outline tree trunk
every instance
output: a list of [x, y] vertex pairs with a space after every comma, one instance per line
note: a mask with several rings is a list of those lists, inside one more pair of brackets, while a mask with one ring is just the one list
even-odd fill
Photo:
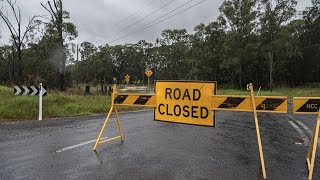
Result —
[[239, 79], [238, 78], [239, 81], [239, 87], [241, 90], [242, 86], [242, 73], [241, 62], [239, 65], [239, 77], [238, 75]]
[[23, 79], [23, 74], [22, 70], [23, 71], [22, 64], [21, 60], [22, 62], [22, 53], [21, 48], [16, 49], [18, 50], [18, 55], [17, 70], [18, 70], [17, 77], [17, 81], [20, 85], [22, 83]]
[[269, 74], [270, 72], [269, 77], [269, 84], [270, 90], [272, 93], [273, 85], [273, 51], [271, 48], [269, 55], [269, 63], [270, 67]]
[[65, 79], [65, 75], [66, 57], [65, 50], [63, 44], [63, 31], [62, 27], [63, 23], [63, 14], [62, 1], [60, 0], [60, 4], [59, 2], [60, 7], [60, 11], [56, 12], [58, 13], [57, 25], [59, 36], [59, 47], [61, 51], [60, 58], [61, 63], [60, 64], [60, 83], [60, 89], [61, 91], [65, 91], [66, 89]]

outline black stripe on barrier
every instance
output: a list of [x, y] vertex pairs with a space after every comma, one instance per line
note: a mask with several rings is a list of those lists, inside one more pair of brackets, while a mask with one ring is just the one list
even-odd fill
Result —
[[320, 107], [320, 99], [310, 99], [298, 109], [297, 112], [318, 112], [318, 110]]
[[117, 104], [121, 104], [125, 101], [128, 96], [129, 95], [119, 95], [115, 98], [114, 103]]
[[145, 105], [152, 96], [144, 95], [140, 95], [142, 96], [139, 96], [137, 100], [133, 103], [135, 104], [140, 105]]
[[264, 101], [259, 104], [256, 108], [256, 110], [266, 110], [273, 111], [282, 104], [285, 100], [286, 99], [278, 99], [270, 98], [266, 98]]
[[220, 104], [218, 108], [222, 108], [233, 109], [235, 108], [245, 100], [245, 98], [233, 97], [229, 97], [221, 104]]

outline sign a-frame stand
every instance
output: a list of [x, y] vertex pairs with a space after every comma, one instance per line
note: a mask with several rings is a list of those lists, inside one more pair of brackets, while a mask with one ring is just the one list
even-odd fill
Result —
[[312, 179], [314, 168], [316, 153], [318, 140], [319, 138], [320, 118], [320, 97], [294, 97], [293, 100], [293, 113], [298, 114], [316, 114], [317, 116], [317, 120], [314, 127], [313, 134], [308, 151], [307, 155], [306, 160], [308, 171], [308, 180], [312, 180]]
[[[115, 83], [113, 87], [112, 100], [111, 107], [104, 123], [98, 137], [94, 146], [93, 150], [96, 151], [97, 146], [101, 144], [105, 143], [109, 141], [115, 140], [120, 138], [122, 143], [124, 141], [123, 136], [122, 130], [118, 113], [117, 108], [117, 106], [115, 106], [114, 101], [117, 92], [116, 90], [116, 86]], [[101, 141], [100, 140], [105, 129], [109, 119], [114, 109], [116, 117], [116, 118], [119, 131], [120, 135], [115, 137], [111, 138]]]

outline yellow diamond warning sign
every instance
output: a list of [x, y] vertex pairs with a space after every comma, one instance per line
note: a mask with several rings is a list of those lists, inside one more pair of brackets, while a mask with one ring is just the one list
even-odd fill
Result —
[[198, 125], [214, 126], [214, 111], [211, 110], [211, 96], [216, 94], [216, 82], [175, 81], [156, 81], [156, 97], [155, 120]]
[[145, 71], [145, 74], [149, 77], [153, 74], [152, 70], [148, 69]]

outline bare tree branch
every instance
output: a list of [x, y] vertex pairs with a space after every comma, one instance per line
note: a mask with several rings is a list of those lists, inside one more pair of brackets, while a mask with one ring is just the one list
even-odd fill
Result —
[[14, 40], [15, 45], [18, 46], [16, 36], [17, 36], [17, 32], [16, 31], [12, 25], [11, 23], [6, 16], [5, 17], [1, 11], [0, 14], [1, 17], [4, 21], [9, 29], [10, 33], [11, 33], [12, 37]]
[[41, 3], [40, 3], [43, 8], [47, 10], [50, 14], [53, 22], [54, 20], [55, 22], [55, 17], [53, 13], [45, 6]]
[[57, 21], [58, 17], [57, 14], [56, 14], [51, 5], [50, 1], [48, 1], [48, 4], [51, 11], [54, 15], [54, 16]]
[[41, 24], [42, 23], [38, 23], [32, 26], [31, 25], [31, 24], [37, 16], [33, 16], [29, 22], [27, 26], [26, 31], [24, 33], [23, 38], [22, 36], [21, 41], [22, 43], [26, 35], [29, 31], [33, 29], [37, 26]]
[[7, 16], [4, 15], [3, 12], [0, 11], [0, 15], [7, 25], [10, 30], [11, 32], [11, 30], [15, 32], [13, 34], [13, 32], [10, 34], [15, 35], [17, 36], [18, 34], [16, 30], [13, 26], [12, 24], [7, 17]]
[[[15, 10], [14, 6], [16, 2], [16, 0], [13, 4], [11, 0], [10, 1], [8, 0], [7, 1], [13, 12], [16, 20], [18, 24], [18, 26], [21, 22], [20, 23], [18, 17], [16, 13], [16, 8]], [[20, 14], [20, 11], [19, 12]]]
[[[57, 12], [59, 11], [59, 9], [55, 0], [53, 0], [54, 4], [55, 7]], [[61, 3], [61, 2], [60, 1], [60, 3]]]

